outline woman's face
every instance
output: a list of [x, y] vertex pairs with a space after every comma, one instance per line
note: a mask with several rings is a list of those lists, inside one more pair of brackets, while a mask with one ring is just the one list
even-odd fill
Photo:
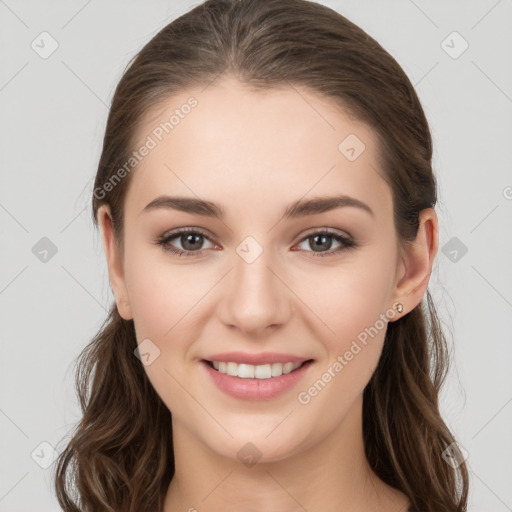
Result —
[[[307, 449], [332, 434], [341, 435], [345, 419], [359, 411], [363, 391], [379, 361], [388, 321], [398, 318], [391, 306], [401, 298], [397, 285], [404, 270], [394, 226], [391, 190], [380, 174], [376, 135], [365, 125], [354, 120], [327, 101], [297, 86], [254, 93], [230, 78], [214, 82], [202, 91], [191, 89], [173, 97], [148, 116], [138, 130], [135, 151], [145, 144], [148, 149], [134, 170], [125, 205], [123, 272], [109, 269], [121, 316], [133, 319], [148, 377], [172, 414], [174, 429], [184, 429], [213, 452], [234, 459], [252, 449], [261, 462], [278, 460]], [[249, 377], [254, 370], [261, 379], [222, 374], [205, 361], [224, 363], [254, 363], [250, 366], [226, 365], [227, 369]], [[310, 362], [288, 374], [267, 378], [283, 369], [276, 363]], [[336, 207], [307, 206], [311, 200], [347, 197]], [[183, 210], [162, 199], [154, 208], [147, 205], [164, 196], [182, 199]], [[194, 233], [175, 234], [184, 227]], [[180, 257], [169, 249], [185, 251]], [[222, 218], [209, 214], [222, 211]], [[165, 247], [156, 242], [167, 239]]]

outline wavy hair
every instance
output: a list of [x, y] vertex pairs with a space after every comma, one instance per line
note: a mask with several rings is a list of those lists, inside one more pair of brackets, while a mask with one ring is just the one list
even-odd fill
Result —
[[[210, 83], [224, 72], [256, 91], [285, 86], [302, 86], [326, 98], [372, 128], [378, 137], [382, 171], [392, 191], [395, 229], [402, 245], [416, 238], [420, 210], [435, 206], [437, 184], [432, 168], [432, 140], [425, 114], [411, 82], [394, 58], [367, 33], [334, 10], [308, 0], [207, 0], [162, 28], [128, 64], [116, 88], [110, 108], [92, 196], [92, 217], [97, 228], [97, 210], [103, 203], [110, 206], [116, 243], [122, 251], [124, 202], [133, 172], [111, 187], [106, 187], [134, 151], [134, 135], [147, 113], [178, 92]], [[58, 501], [65, 512], [160, 512], [174, 471], [171, 413], [154, 390], [138, 358], [133, 356], [137, 343], [133, 322], [121, 318], [114, 303], [106, 320], [76, 360], [76, 389], [83, 414], [56, 463], [54, 481]], [[468, 470], [463, 461], [456, 469], [441, 457], [455, 440], [439, 413], [438, 396], [448, 369], [449, 351], [429, 290], [420, 304], [397, 321], [389, 323], [380, 361], [363, 394], [363, 431], [366, 455], [372, 469], [383, 481], [403, 492], [409, 498], [412, 512], [465, 512], [468, 493]]]

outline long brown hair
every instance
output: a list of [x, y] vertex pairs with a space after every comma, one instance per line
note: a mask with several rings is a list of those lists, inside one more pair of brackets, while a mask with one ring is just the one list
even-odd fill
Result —
[[[398, 63], [368, 34], [337, 12], [308, 0], [207, 0], [164, 27], [130, 62], [116, 89], [111, 105], [92, 197], [93, 220], [97, 227], [97, 210], [102, 203], [110, 206], [116, 240], [122, 250], [124, 202], [133, 172], [118, 173], [133, 153], [134, 133], [148, 111], [186, 87], [206, 86], [222, 74], [229, 75], [255, 90], [295, 85], [303, 86], [333, 102], [373, 128], [378, 137], [382, 169], [392, 191], [395, 227], [402, 244], [415, 238], [420, 210], [436, 205], [436, 181], [432, 169], [432, 141], [426, 117], [411, 83]], [[114, 303], [105, 322], [77, 360], [76, 385], [83, 416], [57, 462], [54, 482], [59, 503], [65, 512], [88, 511], [161, 512], [167, 488], [174, 474], [171, 414], [151, 385], [139, 359], [133, 355], [137, 344], [133, 322], [121, 318]], [[455, 442], [438, 409], [438, 395], [448, 368], [448, 348], [429, 290], [419, 305], [397, 321], [389, 323], [380, 362], [364, 392], [363, 425], [366, 455], [372, 468], [383, 481], [407, 494], [414, 512], [465, 512], [469, 485], [466, 464], [448, 464], [442, 454]]]

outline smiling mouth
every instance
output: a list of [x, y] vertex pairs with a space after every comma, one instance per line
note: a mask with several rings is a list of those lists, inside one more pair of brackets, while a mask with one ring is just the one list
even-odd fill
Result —
[[313, 363], [313, 358], [306, 361], [294, 363], [290, 362], [284, 363], [272, 363], [259, 365], [243, 364], [239, 364], [234, 362], [222, 361], [214, 361], [202, 360], [213, 369], [220, 373], [234, 377], [238, 377], [242, 379], [260, 379], [262, 380], [275, 378], [292, 373], [301, 367]]

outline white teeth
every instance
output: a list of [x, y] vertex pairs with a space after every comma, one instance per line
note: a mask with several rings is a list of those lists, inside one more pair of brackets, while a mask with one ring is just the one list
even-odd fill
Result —
[[[242, 378], [254, 378], [255, 372], [255, 366], [251, 365], [245, 364], [236, 365], [236, 363], [228, 363], [228, 374], [238, 376]], [[233, 373], [229, 372], [231, 365], [237, 373]]]
[[271, 366], [271, 376], [274, 377], [282, 375], [283, 365], [280, 363], [273, 363]]
[[239, 364], [232, 362], [222, 362], [212, 361], [213, 367], [221, 373], [227, 374], [231, 376], [237, 376], [241, 378], [246, 378], [269, 379], [273, 377], [278, 377], [284, 374], [287, 374], [300, 367], [303, 363], [299, 362], [295, 363], [290, 362], [282, 364], [283, 363], [276, 363], [259, 365]]
[[271, 365], [269, 364], [264, 364], [266, 365], [261, 365], [255, 366], [255, 378], [262, 379], [267, 379], [271, 378], [272, 374], [271, 373]]
[[228, 362], [226, 368], [226, 373], [233, 376], [238, 376], [240, 369], [239, 369], [237, 364], [232, 362]]
[[293, 367], [293, 363], [285, 363], [283, 366], [283, 373], [286, 374], [290, 373], [292, 371]]

